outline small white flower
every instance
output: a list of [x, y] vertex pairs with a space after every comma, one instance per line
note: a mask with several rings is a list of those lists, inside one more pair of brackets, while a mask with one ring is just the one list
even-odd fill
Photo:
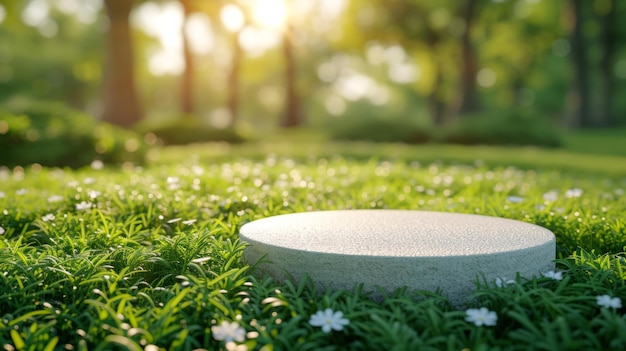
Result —
[[217, 326], [212, 326], [211, 329], [214, 339], [220, 341], [232, 342], [234, 341], [239, 342], [243, 342], [245, 339], [246, 332], [244, 328], [240, 327], [238, 323], [234, 322], [223, 321]]
[[499, 277], [495, 279], [495, 285], [500, 288], [505, 286], [508, 285], [514, 284], [516, 283], [515, 280], [505, 279]]
[[5, 229], [1, 227], [0, 228], [0, 235], [3, 235], [5, 233]]
[[473, 323], [477, 326], [495, 326], [497, 322], [498, 316], [494, 311], [489, 311], [486, 307], [482, 307], [479, 309], [470, 309], [466, 310], [466, 315], [465, 320], [469, 322]]
[[76, 210], [81, 211], [91, 209], [93, 205], [91, 202], [83, 201], [77, 204], [76, 205]]
[[91, 199], [95, 199], [102, 194], [101, 193], [100, 191], [91, 190], [93, 191], [89, 191], [88, 194]]
[[547, 278], [550, 278], [556, 280], [562, 280], [563, 278], [563, 272], [561, 271], [549, 271], [542, 273], [542, 275]]
[[607, 308], [612, 308], [617, 309], [622, 307], [621, 299], [618, 297], [613, 298], [609, 295], [601, 295], [596, 297], [597, 303], [599, 306]]
[[0, 198], [4, 198], [6, 196], [4, 192], [0, 191]]
[[89, 178], [85, 178], [83, 181], [84, 184], [93, 184], [97, 181], [96, 179], [92, 177], [87, 177]]
[[54, 214], [50, 213], [42, 217], [42, 221], [46, 222], [54, 220], [55, 218]]
[[349, 320], [343, 317], [343, 312], [339, 311], [335, 312], [332, 309], [328, 308], [323, 311], [319, 310], [313, 315], [310, 318], [309, 323], [313, 326], [321, 327], [324, 333], [328, 333], [332, 330], [341, 331], [343, 327], [349, 324]]
[[579, 188], [574, 188], [567, 190], [565, 194], [565, 197], [570, 198], [574, 198], [581, 197], [583, 192], [583, 190]]
[[248, 347], [244, 344], [235, 344], [237, 343], [230, 341], [232, 342], [227, 342], [225, 343], [225, 347], [226, 351], [248, 351]]
[[102, 161], [98, 160], [93, 160], [95, 161], [92, 161], [91, 165], [90, 165], [92, 169], [96, 170], [100, 170], [103, 169], [104, 165]]
[[23, 195], [27, 193], [27, 189], [21, 188], [23, 189], [20, 189], [16, 190], [15, 194], [18, 195]]
[[52, 203], [57, 202], [59, 202], [63, 200], [64, 198], [62, 196], [58, 195], [53, 195], [48, 198], [48, 202]]
[[513, 203], [521, 203], [523, 200], [523, 198], [519, 196], [508, 196], [507, 199], [508, 202]]
[[543, 194], [543, 198], [544, 200], [549, 202], [553, 202], [558, 200], [558, 193], [554, 191], [550, 191]]

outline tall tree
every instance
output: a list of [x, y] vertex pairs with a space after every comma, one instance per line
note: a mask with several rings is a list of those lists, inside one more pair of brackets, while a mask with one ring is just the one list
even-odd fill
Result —
[[572, 119], [571, 124], [580, 127], [590, 127], [593, 123], [591, 113], [591, 91], [588, 78], [589, 61], [587, 55], [587, 43], [583, 31], [583, 26], [585, 10], [584, 8], [586, 0], [570, 0], [571, 11], [572, 29], [571, 35], [572, 55], [574, 74], [570, 95], [570, 100], [572, 112]]
[[299, 95], [297, 91], [296, 76], [296, 69], [293, 48], [293, 42], [292, 31], [293, 29], [289, 23], [287, 23], [284, 30], [283, 37], [283, 54], [285, 66], [285, 111], [284, 117], [281, 123], [282, 127], [294, 127], [302, 124], [302, 118], [300, 110], [300, 106]]
[[617, 3], [613, 0], [605, 2], [608, 6], [600, 9], [599, 17], [601, 24], [600, 40], [602, 48], [600, 80], [601, 93], [600, 98], [600, 120], [597, 122], [602, 126], [610, 126], [615, 124], [614, 108], [615, 88], [615, 81], [613, 71], [617, 46], [617, 33], [616, 22]]
[[233, 48], [230, 71], [228, 77], [228, 88], [227, 105], [230, 113], [231, 123], [235, 123], [238, 119], [239, 107], [239, 93], [240, 73], [242, 57], [242, 49], [239, 43], [239, 33], [232, 33], [233, 37]]
[[139, 102], [135, 84], [134, 69], [134, 59], [129, 20], [129, 16], [133, 6], [133, 0], [103, 0], [109, 20], [109, 24], [106, 36], [106, 52], [107, 56], [105, 73], [103, 98], [104, 110], [102, 116], [102, 120], [124, 127], [130, 127], [142, 118], [142, 112]]
[[464, 29], [461, 38], [461, 68], [462, 66], [460, 81], [458, 114], [460, 115], [476, 111], [479, 107], [479, 101], [476, 88], [476, 79], [478, 68], [477, 57], [474, 46], [471, 39], [471, 34], [477, 13], [477, 0], [466, 0], [465, 8], [462, 9], [462, 16], [464, 20]]
[[181, 110], [186, 117], [192, 116], [195, 111], [194, 104], [194, 82], [195, 70], [194, 59], [186, 31], [189, 17], [192, 11], [190, 0], [179, 0], [180, 3], [183, 9], [183, 22], [181, 28], [181, 34], [183, 50], [183, 56], [185, 65], [182, 76], [180, 95], [181, 103]]
[[[443, 41], [441, 33], [436, 29], [431, 26], [426, 25], [424, 29], [425, 33], [425, 38], [432, 62], [433, 62], [434, 77], [431, 89], [427, 94], [427, 98], [432, 121], [434, 125], [439, 126], [444, 125], [448, 118], [446, 110], [447, 103], [443, 97], [444, 70], [441, 64], [435, 64], [436, 58], [440, 49], [439, 47]], [[429, 14], [423, 14], [422, 21], [427, 24], [428, 22], [425, 17]]]

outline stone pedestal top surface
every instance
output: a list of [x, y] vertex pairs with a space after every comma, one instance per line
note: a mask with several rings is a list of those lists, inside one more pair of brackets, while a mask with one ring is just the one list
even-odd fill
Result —
[[338, 210], [288, 214], [265, 218], [245, 224], [240, 231], [240, 239], [249, 244], [244, 251], [244, 259], [255, 266], [259, 272], [271, 276], [280, 281], [300, 279], [304, 274], [309, 275], [319, 290], [334, 289], [350, 290], [357, 284], [362, 284], [365, 290], [374, 291], [372, 297], [377, 298], [376, 287], [391, 291], [404, 286], [412, 290], [440, 291], [456, 304], [465, 303], [478, 282], [492, 281], [497, 278], [513, 279], [517, 276], [530, 278], [548, 270], [553, 270], [556, 251], [555, 237], [548, 229], [532, 224], [514, 220], [479, 215], [407, 210]]
[[339, 210], [335, 211], [307, 212], [282, 215], [266, 218], [246, 224], [241, 231], [242, 238], [247, 241], [263, 243], [287, 249], [315, 252], [354, 255], [405, 257], [425, 257], [478, 255], [519, 250], [543, 244], [554, 239], [553, 234], [545, 228], [527, 223], [508, 219], [478, 215], [423, 211], [393, 210]]

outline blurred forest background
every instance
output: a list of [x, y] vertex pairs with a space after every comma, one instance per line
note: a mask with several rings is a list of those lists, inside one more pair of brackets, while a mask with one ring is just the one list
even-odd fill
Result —
[[[48, 147], [52, 140], [83, 129], [93, 136], [88, 140], [77, 140], [67, 148], [94, 144], [95, 155], [105, 156], [117, 149], [135, 152], [145, 144], [164, 143], [174, 144], [214, 140], [237, 141], [268, 138], [283, 130], [305, 130], [337, 139], [361, 139], [415, 143], [438, 142], [469, 144], [529, 144], [559, 147], [559, 133], [564, 130], [626, 127], [626, 91], [626, 0], [64, 0], [0, 0], [0, 148], [22, 148], [13, 157], [22, 161]], [[141, 136], [129, 144], [129, 134]], [[16, 164], [5, 157], [0, 164]]]

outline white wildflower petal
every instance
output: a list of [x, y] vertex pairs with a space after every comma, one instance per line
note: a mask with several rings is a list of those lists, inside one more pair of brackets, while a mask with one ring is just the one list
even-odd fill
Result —
[[523, 200], [523, 198], [519, 196], [508, 196], [507, 199], [508, 202], [513, 203], [521, 203]]
[[2, 227], [0, 227], [0, 235], [3, 235], [5, 233], [5, 229]]
[[572, 188], [574, 189], [570, 189], [565, 192], [565, 197], [570, 198], [577, 198], [582, 196], [583, 192], [583, 190], [579, 188]]
[[563, 278], [563, 272], [561, 271], [549, 271], [542, 273], [542, 275], [547, 278], [550, 278], [556, 280], [562, 280]]
[[76, 210], [81, 211], [91, 209], [93, 205], [91, 202], [83, 201], [77, 204], [76, 205]]
[[212, 326], [211, 329], [214, 339], [219, 341], [232, 342], [241, 342], [245, 341], [246, 332], [244, 328], [240, 327], [238, 323], [234, 322], [223, 321], [217, 326]]
[[508, 279], [499, 277], [495, 279], [495, 285], [500, 288], [506, 286], [506, 285], [510, 285], [515, 283], [515, 280]]
[[309, 323], [313, 326], [320, 327], [324, 333], [328, 333], [332, 330], [340, 331], [349, 324], [349, 320], [343, 317], [343, 312], [339, 311], [335, 312], [332, 309], [328, 308], [323, 311], [318, 311], [310, 317]]
[[470, 309], [466, 310], [466, 316], [465, 320], [471, 323], [473, 323], [477, 326], [495, 326], [498, 318], [496, 312], [491, 311], [484, 307], [477, 309]]
[[551, 191], [544, 193], [543, 196], [544, 201], [553, 202], [558, 200], [558, 193], [554, 191]]
[[98, 160], [95, 160], [91, 162], [91, 168], [95, 170], [99, 170], [103, 169], [104, 165], [102, 161]]
[[96, 179], [92, 177], [87, 177], [89, 178], [85, 178], [83, 181], [84, 184], [92, 184], [96, 183], [97, 180]]
[[52, 202], [50, 203], [62, 201], [64, 198], [62, 196], [58, 195], [53, 195], [48, 198], [48, 202]]
[[596, 297], [597, 304], [602, 307], [608, 308], [612, 308], [617, 309], [622, 307], [621, 299], [618, 297], [613, 298], [609, 295], [601, 295]]

